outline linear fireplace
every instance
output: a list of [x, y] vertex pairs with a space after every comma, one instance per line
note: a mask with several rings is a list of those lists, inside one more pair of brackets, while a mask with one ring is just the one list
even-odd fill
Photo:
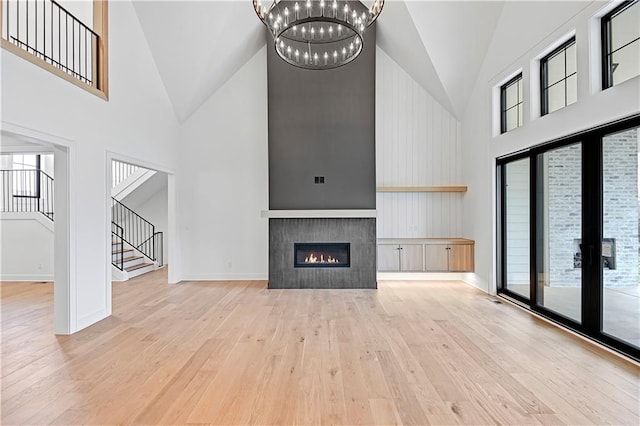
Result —
[[[269, 289], [356, 289], [373, 289], [377, 288], [376, 277], [376, 231], [375, 211], [367, 211], [365, 217], [285, 217], [269, 217]], [[293, 212], [297, 215], [313, 215], [313, 212]], [[280, 212], [273, 212], [273, 216], [280, 216]], [[336, 212], [345, 215], [349, 212]]]
[[294, 243], [294, 268], [307, 267], [323, 268], [342, 267], [350, 267], [350, 244], [348, 243]]

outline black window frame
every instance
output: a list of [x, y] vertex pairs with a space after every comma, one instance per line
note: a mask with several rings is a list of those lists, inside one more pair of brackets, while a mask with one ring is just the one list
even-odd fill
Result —
[[616, 68], [612, 69], [611, 58], [614, 53], [640, 40], [640, 37], [633, 40], [620, 47], [614, 51], [611, 51], [611, 20], [625, 11], [634, 5], [638, 3], [639, 0], [628, 0], [623, 2], [601, 18], [601, 52], [602, 56], [601, 60], [602, 70], [602, 90], [605, 90], [613, 86], [613, 72]]
[[[522, 73], [519, 73], [500, 87], [500, 98], [501, 120], [501, 134], [508, 132], [507, 127], [507, 112], [513, 108], [517, 108], [524, 103], [523, 99], [523, 95], [518, 88], [518, 92], [517, 103], [512, 106], [507, 108], [506, 102], [507, 100], [507, 89], [513, 85], [523, 80]], [[516, 128], [521, 127], [520, 122], [520, 114], [518, 111], [518, 124], [513, 130]]]
[[[573, 36], [544, 57], [540, 59], [540, 63], [541, 103], [541, 116], [547, 115], [549, 112], [549, 106], [548, 89], [564, 81], [565, 83], [565, 108], [567, 105], [567, 90], [566, 81], [572, 76], [577, 74], [577, 65], [575, 72], [567, 76], [566, 61], [566, 50], [571, 46], [576, 44], [576, 38]], [[548, 61], [563, 52], [565, 53], [565, 64], [564, 77], [560, 80], [548, 86]]]

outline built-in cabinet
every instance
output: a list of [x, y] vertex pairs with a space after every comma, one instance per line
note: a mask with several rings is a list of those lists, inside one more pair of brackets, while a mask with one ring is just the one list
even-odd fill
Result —
[[461, 238], [425, 238], [423, 239], [378, 239], [377, 250], [378, 271], [383, 272], [470, 272], [474, 270], [474, 241]]
[[424, 271], [424, 249], [423, 244], [392, 244], [378, 243], [377, 249], [378, 251], [378, 271], [401, 271], [405, 272], [420, 271]]

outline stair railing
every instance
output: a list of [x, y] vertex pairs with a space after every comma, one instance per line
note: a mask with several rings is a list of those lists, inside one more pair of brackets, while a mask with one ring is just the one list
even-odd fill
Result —
[[11, 170], [0, 170], [0, 197], [1, 201], [0, 212], [39, 212], [53, 222], [54, 216], [54, 179], [41, 170], [37, 169], [18, 170], [15, 169]]
[[[117, 268], [122, 271], [124, 267], [124, 249], [123, 228], [112, 221], [112, 264]], [[113, 249], [114, 245], [116, 247], [116, 251], [114, 253]]]
[[112, 197], [112, 222], [122, 228], [122, 240], [137, 250], [152, 261], [158, 262], [159, 266], [163, 266], [162, 245], [162, 232], [156, 232], [154, 225], [136, 213], [131, 209]]

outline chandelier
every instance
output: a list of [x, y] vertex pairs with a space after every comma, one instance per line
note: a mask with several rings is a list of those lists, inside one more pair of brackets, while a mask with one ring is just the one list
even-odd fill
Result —
[[263, 5], [262, 0], [253, 0], [254, 9], [260, 19], [266, 26], [272, 35], [276, 52], [287, 63], [301, 68], [318, 70], [334, 68], [347, 64], [356, 58], [362, 50], [364, 42], [363, 36], [365, 29], [377, 19], [384, 5], [384, 0], [372, 0], [370, 8], [356, 0], [271, 0], [264, 0], [267, 5]]

